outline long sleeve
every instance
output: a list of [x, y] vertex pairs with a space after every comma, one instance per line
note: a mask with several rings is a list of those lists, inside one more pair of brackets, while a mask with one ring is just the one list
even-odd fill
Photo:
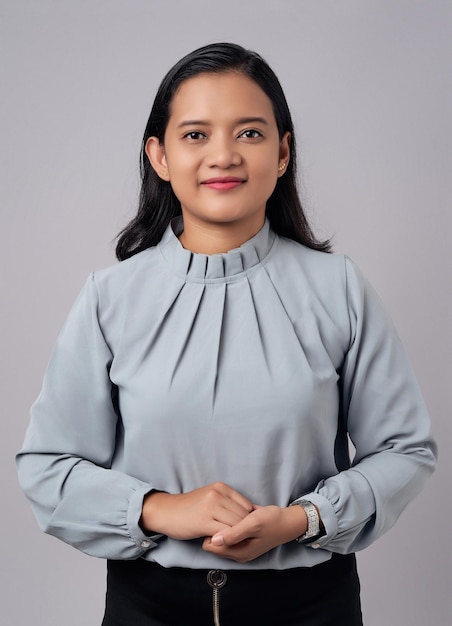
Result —
[[348, 307], [350, 322], [350, 345], [340, 374], [342, 431], [348, 433], [356, 451], [351, 467], [334, 476], [321, 480], [314, 491], [304, 496], [319, 507], [327, 534], [316, 542], [315, 546], [342, 553], [363, 549], [391, 527], [409, 502], [420, 492], [435, 466], [436, 446], [432, 439], [429, 417], [417, 383], [396, 331], [384, 311], [376, 294], [350, 261], [345, 259], [346, 267]]
[[32, 409], [32, 416], [23, 447], [17, 456], [20, 483], [30, 501], [39, 524], [43, 530], [94, 556], [113, 558], [136, 558], [155, 545], [151, 538], [145, 536], [138, 525], [144, 495], [152, 489], [151, 485], [121, 472], [110, 469], [115, 447], [118, 418], [115, 408], [117, 392], [109, 377], [112, 355], [99, 326], [97, 312], [97, 290], [92, 276], [75, 303], [59, 337], [46, 373], [41, 393]]
[[[397, 335], [371, 287], [344, 256], [320, 253], [275, 235], [268, 225], [242, 246], [221, 255], [194, 254], [182, 247], [171, 225], [158, 245], [93, 275], [78, 298], [57, 341], [18, 461], [20, 480], [43, 530], [90, 554], [114, 559], [145, 558], [166, 567], [273, 569], [311, 566], [329, 558], [330, 552], [350, 552], [365, 547], [389, 529], [409, 501], [420, 491], [435, 465], [436, 450], [430, 432], [430, 422], [420, 391]], [[257, 504], [285, 506], [302, 496], [318, 505], [327, 532], [316, 551], [292, 541], [249, 563], [238, 564], [203, 551], [199, 540], [181, 541], [166, 537], [156, 545], [156, 536], [146, 537], [139, 527], [143, 498], [151, 489], [182, 494], [219, 480], [228, 484]], [[346, 438], [350, 437], [357, 452], [351, 463]]]

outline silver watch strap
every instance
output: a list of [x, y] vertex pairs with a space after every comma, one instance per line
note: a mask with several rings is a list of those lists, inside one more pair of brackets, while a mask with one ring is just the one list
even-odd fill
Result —
[[306, 500], [299, 500], [294, 502], [289, 506], [295, 505], [299, 505], [304, 509], [307, 519], [308, 524], [306, 533], [297, 538], [296, 537], [296, 541], [303, 542], [312, 538], [318, 537], [320, 534], [320, 521], [318, 512], [316, 508], [310, 501]]

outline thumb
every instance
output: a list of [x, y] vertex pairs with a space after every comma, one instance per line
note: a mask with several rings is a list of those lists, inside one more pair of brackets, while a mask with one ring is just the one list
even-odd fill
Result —
[[211, 543], [216, 546], [220, 547], [223, 546], [224, 542], [224, 539], [222, 534], [218, 533], [211, 538]]
[[248, 539], [254, 536], [254, 526], [248, 516], [239, 522], [234, 526], [222, 530], [212, 536], [211, 541], [213, 545], [220, 547], [224, 545], [229, 546], [235, 545], [246, 539]]

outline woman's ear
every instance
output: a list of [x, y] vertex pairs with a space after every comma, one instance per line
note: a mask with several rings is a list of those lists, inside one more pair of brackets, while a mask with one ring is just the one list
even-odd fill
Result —
[[282, 138], [280, 142], [279, 153], [279, 158], [278, 177], [282, 176], [285, 172], [288, 163], [290, 159], [290, 147], [291, 135], [289, 131], [286, 131]]
[[170, 180], [166, 158], [164, 146], [157, 137], [153, 136], [146, 141], [145, 148], [145, 152], [153, 169], [161, 179], [167, 182]]

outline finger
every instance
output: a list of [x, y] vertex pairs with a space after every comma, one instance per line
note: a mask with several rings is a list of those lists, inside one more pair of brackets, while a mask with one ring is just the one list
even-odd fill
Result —
[[250, 514], [232, 527], [223, 529], [219, 532], [213, 535], [211, 539], [212, 544], [216, 546], [224, 546], [222, 545], [233, 546], [247, 539], [255, 537], [258, 529], [254, 520]]
[[231, 510], [228, 506], [230, 505], [222, 506], [223, 505], [216, 507], [216, 509], [212, 511], [212, 516], [214, 520], [219, 522], [230, 527], [234, 526], [244, 519], [249, 513], [245, 512], [243, 509], [239, 509]]
[[229, 529], [230, 529], [230, 526], [214, 520], [206, 523], [203, 527], [203, 532], [201, 536], [202, 537], [210, 542], [213, 536], [221, 535]]
[[241, 499], [237, 499], [233, 497], [227, 496], [223, 496], [223, 498], [221, 501], [221, 505], [226, 509], [237, 516], [237, 520], [236, 523], [251, 513], [255, 510], [254, 504], [250, 502], [245, 499], [246, 506]]
[[[232, 489], [227, 486], [220, 483], [211, 487], [201, 494], [201, 500], [200, 505], [205, 516], [230, 526], [237, 524], [240, 520], [247, 516], [252, 508], [252, 504], [246, 507], [241, 504], [241, 498], [238, 498]], [[198, 504], [195, 498], [194, 505], [196, 508]]]
[[218, 488], [221, 493], [231, 500], [232, 504], [233, 503], [248, 513], [250, 513], [254, 508], [254, 504], [239, 492], [225, 483], [218, 483]]
[[268, 551], [268, 547], [259, 539], [255, 539], [247, 540], [234, 546], [228, 546], [218, 547], [212, 544], [211, 540], [206, 538], [203, 543], [203, 549], [206, 551], [217, 555], [240, 563], [248, 562], [254, 559]]
[[254, 540], [253, 539], [245, 540], [239, 544], [231, 545], [217, 545], [212, 542], [212, 537], [206, 537], [203, 541], [203, 549], [221, 556], [224, 556], [228, 558], [232, 558], [237, 555], [244, 550], [245, 546]]

